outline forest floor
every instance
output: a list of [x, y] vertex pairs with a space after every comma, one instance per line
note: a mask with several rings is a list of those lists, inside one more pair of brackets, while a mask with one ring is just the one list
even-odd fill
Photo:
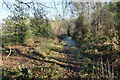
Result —
[[[41, 43], [37, 43], [30, 45], [21, 45], [11, 46], [7, 47], [8, 51], [8, 53], [6, 50], [5, 52], [3, 51], [4, 54], [2, 55], [3, 63], [3, 69], [4, 77], [10, 77], [12, 79], [16, 78], [22, 75], [23, 74], [19, 74], [22, 73], [21, 69], [26, 68], [27, 68], [29, 74], [31, 74], [32, 75], [28, 77], [31, 78], [65, 78], [78, 78], [80, 77], [81, 63], [81, 59], [78, 59], [78, 56], [76, 55], [75, 54], [77, 50], [74, 50], [77, 48], [73, 47], [67, 48], [63, 42], [59, 43], [58, 42], [57, 40], [49, 40]], [[7, 59], [7, 57], [9, 50], [10, 47], [12, 49], [12, 53]], [[13, 73], [15, 74], [12, 74]]]
[[[55, 79], [61, 78], [59, 79], [65, 79], [72, 80], [72, 78], [79, 80], [81, 78], [86, 78], [88, 77], [88, 73], [92, 71], [91, 67], [93, 67], [92, 62], [90, 59], [84, 56], [83, 55], [82, 50], [76, 47], [77, 46], [68, 47], [64, 47], [67, 45], [63, 42], [65, 41], [58, 42], [60, 41], [56, 39], [55, 40], [51, 39], [47, 40], [46, 38], [46, 40], [37, 42], [37, 43], [26, 45], [21, 45], [11, 46], [7, 47], [8, 50], [3, 51], [2, 59], [3, 61], [3, 80], [8, 79], [15, 79], [20, 80], [20, 79], [24, 80], [29, 79], [27, 80], [33, 79], [38, 80], [41, 78], [48, 79], [46, 78]], [[8, 57], [7, 57], [9, 52], [9, 48], [13, 49], [12, 50], [12, 54]]]

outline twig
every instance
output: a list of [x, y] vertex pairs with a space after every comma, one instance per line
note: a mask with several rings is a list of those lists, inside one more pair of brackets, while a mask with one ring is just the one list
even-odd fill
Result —
[[108, 70], [108, 75], [111, 80], [112, 78], [112, 76], [110, 66], [109, 60], [107, 58]]
[[107, 70], [107, 66], [108, 65], [104, 64], [105, 68], [105, 75], [106, 79], [108, 76]]
[[112, 78], [115, 79], [114, 71], [114, 67], [112, 65]]
[[102, 72], [102, 76], [104, 76], [104, 71], [103, 60], [101, 56], [101, 60]]
[[9, 47], [10, 51], [6, 58], [7, 58], [11, 55], [12, 51], [11, 46], [10, 49]]
[[54, 5], [57, 12], [60, 17], [62, 18], [62, 17], [59, 12], [57, 8], [57, 6], [54, 0], [53, 1]]
[[5, 1], [3, 0], [3, 2], [10, 11], [10, 12], [14, 13], [15, 12], [11, 10], [11, 9]]

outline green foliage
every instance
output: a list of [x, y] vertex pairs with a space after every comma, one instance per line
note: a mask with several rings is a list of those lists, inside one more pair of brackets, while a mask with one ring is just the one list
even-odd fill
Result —
[[5, 21], [3, 30], [2, 35], [3, 33], [3, 41], [4, 45], [9, 45], [9, 43], [19, 44], [32, 43], [34, 42], [34, 38], [37, 37], [51, 37], [51, 28], [49, 24], [47, 19], [45, 19], [42, 17], [36, 15], [35, 17], [31, 18], [28, 16], [28, 13], [26, 13], [26, 7], [22, 4], [18, 2], [18, 4], [16, 1], [14, 8], [14, 16], [10, 17], [8, 17]]
[[48, 22], [46, 22], [48, 21], [42, 18], [36, 17], [38, 18], [35, 18], [31, 19], [31, 26], [30, 27], [32, 28], [33, 32], [34, 35], [40, 37], [50, 37], [51, 35], [51, 31], [50, 33], [51, 29], [51, 28]]
[[[3, 32], [3, 37], [4, 35], [6, 40], [7, 39], [9, 35], [9, 39], [8, 42], [16, 42], [22, 44], [20, 43], [24, 43], [25, 32], [27, 31], [28, 25], [26, 24], [27, 18], [28, 17], [26, 11], [25, 13], [25, 8], [23, 8], [22, 4], [18, 3], [15, 3], [14, 10], [15, 8], [14, 13], [15, 11], [14, 16], [10, 17], [9, 17], [5, 20]], [[3, 40], [4, 42], [4, 39]]]
[[[6, 40], [8, 42], [15, 42], [13, 41], [20, 43], [24, 43], [25, 31], [26, 33], [27, 27], [24, 22], [22, 22], [20, 23], [15, 21], [15, 20], [11, 18], [7, 20], [6, 19], [5, 27], [3, 33], [3, 37], [4, 35], [3, 40], [4, 41], [6, 39], [8, 39], [8, 41]], [[5, 38], [5, 39], [4, 40], [4, 38]], [[5, 41], [5, 43], [6, 43], [6, 42]]]
[[37, 67], [32, 68], [32, 69], [28, 67], [29, 68], [18, 66], [20, 67], [16, 70], [10, 67], [9, 68], [5, 67], [7, 68], [4, 67], [3, 74], [3, 79], [2, 77], [3, 80], [7, 78], [8, 79], [16, 80], [17, 79], [18, 80], [29, 79], [27, 80], [32, 79], [39, 79], [37, 78], [42, 79], [47, 78], [54, 79], [63, 78], [63, 76], [65, 76], [62, 72], [61, 74], [62, 69], [60, 67], [59, 69], [57, 65], [53, 65], [50, 67], [43, 67], [45, 66], [41, 67], [43, 66]]
[[[84, 9], [82, 9], [78, 16], [78, 17], [75, 24], [74, 32], [73, 37], [76, 41], [80, 41], [81, 43], [81, 40], [91, 43], [91, 42], [95, 43], [99, 44], [98, 43], [102, 44], [106, 42], [106, 41], [114, 38], [115, 37], [119, 39], [119, 32], [120, 32], [117, 25], [118, 25], [119, 21], [119, 19], [117, 15], [119, 11], [118, 7], [119, 3], [120, 2], [116, 3], [101, 3], [99, 2], [93, 5], [94, 6], [93, 11], [91, 14], [92, 15], [86, 14], [90, 12]], [[93, 19], [89, 21], [89, 17], [88, 19], [89, 16]], [[88, 7], [84, 5], [83, 7], [87, 8]], [[114, 10], [116, 9], [117, 11]], [[85, 11], [86, 13], [83, 12]]]
[[75, 26], [74, 32], [73, 36], [74, 34], [73, 38], [77, 40], [77, 41], [82, 40], [83, 40], [87, 33], [87, 29], [85, 25], [85, 18], [84, 13], [81, 13], [76, 21]]

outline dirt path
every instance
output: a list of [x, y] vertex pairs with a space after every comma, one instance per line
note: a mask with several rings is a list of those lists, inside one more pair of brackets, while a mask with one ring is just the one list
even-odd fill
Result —
[[[23, 66], [34, 68], [32, 67], [39, 66], [43, 63], [42, 62], [40, 63], [39, 61], [39, 63], [36, 61], [29, 58], [27, 57], [30, 57], [29, 54], [27, 54], [31, 47], [19, 45], [17, 46], [13, 46], [11, 47], [12, 51], [12, 53], [7, 59], [8, 53], [7, 55], [4, 51], [2, 55], [3, 62], [3, 66], [6, 67], [12, 67], [16, 69], [17, 68], [20, 66], [25, 65]], [[9, 47], [6, 48], [9, 49]]]
[[68, 65], [68, 72], [72, 74], [69, 75], [69, 77], [76, 78], [80, 78], [81, 62], [79, 58], [78, 60], [75, 53], [75, 51], [72, 51], [70, 47], [69, 48], [65, 48], [64, 51], [65, 54], [67, 54], [67, 58], [63, 61], [66, 61]]
[[72, 47], [76, 48], [76, 43], [71, 37], [67, 37], [64, 39], [66, 44], [64, 47], [64, 50], [61, 52], [62, 51], [58, 51], [61, 53], [65, 53], [63, 54], [67, 55], [67, 57], [63, 59], [59, 58], [61, 59], [56, 59], [56, 60], [67, 63], [68, 64], [67, 68], [68, 74], [69, 77], [74, 78], [78, 78], [76, 79], [80, 78], [80, 72], [82, 64], [80, 59], [77, 58], [76, 51], [75, 49], [72, 49]]

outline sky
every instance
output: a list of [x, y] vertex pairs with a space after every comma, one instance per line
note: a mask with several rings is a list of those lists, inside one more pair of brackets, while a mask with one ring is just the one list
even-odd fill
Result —
[[[5, 4], [3, 4], [3, 0], [0, 0], [0, 23], [2, 23], [3, 19], [5, 19], [8, 15], [12, 15], [10, 11], [8, 9]], [[44, 2], [47, 6], [54, 7], [53, 1], [53, 0], [21, 0], [25, 2], [35, 1]], [[53, 17], [57, 15], [57, 12], [55, 8], [51, 8], [53, 9], [49, 8], [45, 10], [49, 11], [48, 12], [48, 13], [47, 17], [51, 18], [55, 18]], [[94, 1], [100, 1], [98, 2], [105, 1], [111, 1], [109, 0], [72, 0], [73, 1], [91, 1], [89, 2]], [[10, 5], [13, 4], [15, 0], [4, 0], [6, 2], [8, 2], [6, 3]], [[57, 8], [58, 8], [58, 12], [61, 14], [62, 13], [62, 9], [61, 5], [58, 5]], [[59, 1], [59, 2], [63, 0], [54, 0], [56, 2], [58, 2]], [[70, 1], [70, 0], [66, 0], [66, 1]], [[71, 13], [66, 14], [68, 15]], [[118, 1], [120, 0], [116, 0]]]
[[[4, 18], [5, 19], [8, 15], [12, 15], [12, 14], [6, 6], [7, 5], [3, 4], [3, 0], [0, 0], [0, 24]], [[52, 7], [54, 7], [53, 1], [51, 0], [47, 1], [49, 0], [33, 0], [34, 1], [38, 1], [45, 4], [46, 5]], [[56, 13], [57, 13], [55, 8], [49, 8], [47, 9], [46, 7], [47, 12], [48, 10], [48, 15], [46, 16], [50, 17], [56, 15]], [[5, 0], [5, 1], [8, 5], [12, 5], [13, 4], [15, 0]], [[60, 5], [56, 7], [58, 8], [60, 13], [61, 13], [61, 6]], [[24, 0], [24, 2], [28, 2], [33, 1], [31, 0]], [[59, 1], [60, 1], [61, 0], [59, 0]]]

